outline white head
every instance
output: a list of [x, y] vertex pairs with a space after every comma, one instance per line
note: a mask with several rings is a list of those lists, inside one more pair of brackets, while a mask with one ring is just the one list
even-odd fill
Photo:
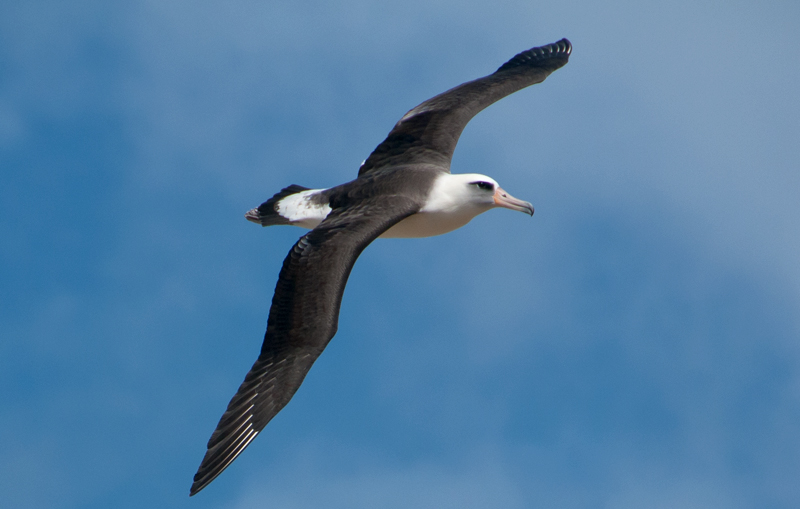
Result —
[[533, 215], [534, 211], [533, 206], [528, 202], [514, 198], [499, 186], [497, 182], [490, 177], [479, 174], [442, 174], [436, 181], [428, 200], [422, 212], [467, 213], [474, 216], [493, 208], [500, 207], [527, 213]]

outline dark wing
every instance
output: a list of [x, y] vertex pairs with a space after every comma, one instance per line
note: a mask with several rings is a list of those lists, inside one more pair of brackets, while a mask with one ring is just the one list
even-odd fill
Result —
[[387, 137], [372, 153], [359, 170], [359, 176], [385, 166], [424, 163], [437, 165], [448, 172], [453, 153], [462, 131], [469, 121], [483, 109], [506, 96], [531, 85], [542, 82], [549, 74], [567, 63], [572, 49], [571, 44], [566, 38], [554, 43], [520, 53], [507, 62], [491, 75], [460, 85], [428, 100], [411, 110], [397, 123]]
[[357, 205], [333, 210], [325, 220], [296, 243], [284, 261], [275, 290], [261, 353], [222, 416], [207, 445], [208, 449], [195, 476], [190, 495], [194, 495], [206, 486], [228, 466], [295, 394], [312, 365], [336, 332], [342, 295], [350, 272], [357, 258], [366, 246], [390, 227], [418, 210], [420, 206], [410, 199], [399, 196], [385, 196], [361, 202]]

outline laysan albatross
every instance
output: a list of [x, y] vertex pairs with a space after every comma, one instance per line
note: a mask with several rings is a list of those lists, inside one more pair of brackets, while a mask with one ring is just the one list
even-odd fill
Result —
[[462, 130], [477, 113], [505, 96], [542, 81], [552, 72], [567, 64], [572, 48], [567, 39], [519, 53], [492, 74], [458, 86], [428, 100], [406, 113], [361, 166], [356, 180], [328, 189], [310, 189], [292, 184], [244, 215], [248, 220], [264, 225], [293, 225], [311, 229], [293, 246], [282, 266], [269, 313], [267, 327], [260, 355], [227, 407], [207, 445], [207, 451], [194, 478], [189, 495], [197, 494], [229, 466], [276, 414], [291, 400], [310, 368], [337, 331], [339, 309], [349, 273], [361, 251], [377, 237], [425, 237], [447, 233], [468, 223], [472, 218], [492, 208], [502, 207], [534, 215], [532, 204], [512, 197], [492, 178], [478, 174], [450, 174], [450, 161]]

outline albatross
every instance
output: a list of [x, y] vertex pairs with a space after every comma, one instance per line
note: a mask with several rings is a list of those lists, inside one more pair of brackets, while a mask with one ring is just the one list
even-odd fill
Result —
[[311, 189], [291, 184], [245, 215], [246, 219], [264, 226], [292, 225], [310, 229], [292, 248], [283, 263], [273, 297], [260, 355], [229, 403], [207, 445], [207, 449], [191, 486], [190, 497], [204, 488], [229, 466], [295, 394], [311, 367], [337, 331], [340, 306], [347, 279], [358, 256], [377, 237], [425, 237], [443, 234], [464, 226], [474, 217], [491, 209], [501, 207], [534, 215], [533, 205], [510, 195], [493, 178], [478, 174], [450, 174], [451, 159], [462, 130], [475, 115], [493, 103], [528, 86], [542, 82], [552, 72], [568, 63], [572, 48], [567, 38], [556, 42], [519, 53], [490, 75], [462, 84], [428, 100], [408, 111], [362, 164], [355, 180], [327, 189]]

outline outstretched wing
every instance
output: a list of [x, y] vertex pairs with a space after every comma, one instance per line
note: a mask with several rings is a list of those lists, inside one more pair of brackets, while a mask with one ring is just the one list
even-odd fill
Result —
[[228, 466], [295, 394], [312, 365], [336, 332], [342, 295], [350, 272], [357, 258], [366, 246], [394, 224], [418, 211], [419, 205], [412, 200], [401, 196], [384, 196], [375, 199], [362, 201], [356, 205], [333, 210], [325, 220], [296, 243], [284, 261], [275, 290], [261, 353], [221, 418], [207, 445], [208, 449], [195, 476], [190, 495], [194, 495], [206, 486]]
[[406, 113], [394, 127], [387, 137], [372, 153], [359, 169], [359, 176], [388, 165], [403, 165], [423, 162], [439, 166], [448, 172], [453, 153], [462, 131], [469, 121], [483, 109], [506, 96], [531, 85], [542, 82], [549, 74], [567, 63], [572, 49], [571, 43], [566, 39], [520, 53], [507, 62], [491, 75], [460, 85], [428, 100]]

